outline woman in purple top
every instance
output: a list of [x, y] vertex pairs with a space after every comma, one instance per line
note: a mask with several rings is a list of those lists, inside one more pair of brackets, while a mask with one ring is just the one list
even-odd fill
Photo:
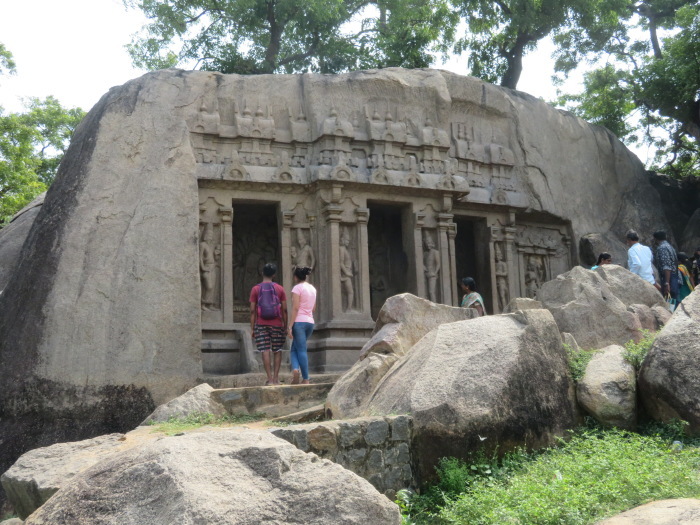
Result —
[[316, 289], [310, 284], [306, 282], [306, 278], [311, 271], [308, 267], [294, 269], [294, 277], [295, 285], [292, 291], [292, 311], [289, 325], [288, 334], [293, 340], [290, 354], [292, 369], [292, 379], [291, 384], [299, 384], [301, 374], [302, 384], [309, 384], [307, 348], [307, 341], [314, 329], [314, 320], [313, 315], [316, 305]]

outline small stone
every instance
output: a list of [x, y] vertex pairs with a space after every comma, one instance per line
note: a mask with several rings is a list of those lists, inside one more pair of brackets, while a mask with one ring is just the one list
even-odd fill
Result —
[[405, 488], [403, 480], [404, 478], [404, 473], [402, 468], [392, 468], [386, 472], [384, 476], [384, 486], [387, 488], [391, 488], [395, 490], [399, 490]]
[[410, 416], [404, 415], [399, 415], [391, 418], [391, 427], [392, 431], [391, 436], [391, 440], [396, 441], [409, 441], [411, 432], [411, 420]]
[[309, 444], [313, 449], [321, 451], [329, 451], [337, 449], [337, 440], [335, 432], [330, 428], [320, 424], [319, 426], [310, 430], [307, 435]]
[[370, 472], [377, 472], [381, 471], [384, 467], [384, 460], [382, 450], [375, 449], [370, 451], [367, 461], [366, 466]]
[[398, 455], [397, 459], [397, 463], [402, 464], [410, 462], [410, 449], [407, 443], [400, 443], [396, 448]]
[[371, 476], [370, 476], [368, 480], [379, 492], [383, 492], [384, 490], [384, 481], [381, 475], [379, 474], [375, 474]]
[[358, 423], [343, 422], [338, 424], [340, 436], [340, 446], [344, 448], [348, 448], [352, 447], [362, 439], [362, 429]]
[[367, 426], [365, 437], [366, 443], [371, 446], [375, 446], [383, 444], [387, 439], [389, 431], [389, 426], [385, 420], [381, 419], [379, 420], [371, 421]]
[[367, 449], [352, 449], [347, 452], [347, 457], [351, 463], [358, 463], [364, 460], [367, 455]]
[[307, 431], [303, 430], [294, 431], [294, 445], [299, 449], [307, 453], [310, 449], [310, 446]]

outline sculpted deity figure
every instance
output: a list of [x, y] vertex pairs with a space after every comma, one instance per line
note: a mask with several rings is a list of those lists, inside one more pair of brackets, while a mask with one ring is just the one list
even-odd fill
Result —
[[302, 229], [297, 229], [297, 239], [299, 246], [299, 251], [296, 258], [296, 265], [301, 268], [306, 267], [313, 269], [315, 269], [315, 256], [312, 248], [309, 243], [305, 233]]
[[427, 281], [428, 297], [430, 301], [435, 302], [437, 301], [437, 285], [440, 268], [440, 256], [439, 251], [435, 248], [435, 244], [429, 233], [424, 236], [424, 271]]
[[495, 268], [496, 281], [498, 294], [499, 308], [502, 311], [508, 303], [508, 268], [507, 264], [504, 260], [503, 251], [500, 244], [496, 244], [495, 251], [495, 257], [496, 261]]
[[345, 306], [344, 311], [352, 310], [354, 307], [354, 267], [352, 257], [348, 248], [350, 244], [350, 238], [346, 229], [341, 236], [340, 241], [340, 276], [342, 292], [345, 299]]
[[540, 284], [541, 284], [540, 269], [540, 262], [538, 261], [539, 257], [535, 255], [530, 255], [528, 258], [528, 263], [526, 269], [525, 279], [526, 287], [526, 293], [529, 298], [536, 298], [536, 294]]
[[214, 233], [211, 223], [206, 223], [199, 248], [199, 261], [202, 286], [202, 296], [201, 301], [202, 309], [207, 311], [216, 309], [215, 300], [215, 288], [217, 279], [216, 270], [216, 249], [213, 243]]
[[291, 247], [290, 245], [290, 258], [292, 267], [292, 271], [293, 271], [298, 267], [297, 262], [298, 252], [296, 246], [292, 245]]

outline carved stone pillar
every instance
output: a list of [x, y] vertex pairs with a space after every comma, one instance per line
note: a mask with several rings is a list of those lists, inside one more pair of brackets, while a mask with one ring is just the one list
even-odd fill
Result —
[[369, 208], [356, 208], [355, 213], [357, 218], [358, 228], [358, 255], [360, 267], [358, 273], [358, 277], [360, 281], [358, 288], [360, 296], [357, 300], [358, 309], [364, 314], [371, 315], [369, 262], [368, 239], [367, 226], [369, 218]]
[[414, 233], [414, 249], [413, 258], [415, 261], [415, 270], [416, 296], [425, 298], [427, 297], [424, 268], [423, 259], [423, 245], [422, 232], [425, 221], [425, 213], [421, 212], [415, 212]]
[[222, 236], [223, 252], [221, 261], [222, 271], [222, 299], [223, 323], [233, 323], [234, 318], [233, 313], [234, 294], [233, 285], [233, 235], [232, 230], [233, 208], [229, 207], [219, 207], [219, 213], [221, 218], [222, 228]]
[[457, 286], [457, 272], [456, 263], [455, 240], [457, 232], [457, 226], [454, 222], [449, 225], [447, 233], [449, 246], [450, 270], [449, 275], [451, 291], [453, 291], [452, 306], [459, 306], [459, 294], [454, 294], [455, 287]]
[[518, 275], [518, 267], [517, 260], [518, 256], [514, 240], [517, 230], [514, 226], [507, 226], [504, 230], [505, 255], [509, 278], [508, 281], [508, 292], [509, 300], [515, 297], [523, 296], [521, 295], [519, 287], [519, 280], [514, 277]]
[[343, 209], [340, 205], [331, 203], [322, 210], [323, 216], [326, 222], [326, 244], [325, 249], [328, 263], [325, 272], [329, 292], [327, 310], [329, 320], [337, 318], [342, 312], [342, 299], [340, 273], [340, 257], [338, 248], [340, 244], [340, 223], [342, 219], [342, 213]]
[[452, 257], [448, 237], [448, 232], [452, 223], [453, 214], [441, 213], [438, 216], [438, 248], [440, 255], [440, 267], [441, 269], [439, 278], [440, 286], [440, 300], [443, 304], [452, 305], [452, 284], [450, 281], [452, 274], [452, 268], [454, 264], [454, 257]]
[[[293, 285], [292, 272], [292, 265], [290, 253], [292, 244], [291, 226], [296, 213], [293, 211], [283, 211], [281, 222], [282, 226], [280, 234], [280, 249], [281, 247], [280, 261], [282, 266], [281, 271], [282, 286], [287, 290], [291, 290]], [[287, 295], [291, 298], [291, 293]]]

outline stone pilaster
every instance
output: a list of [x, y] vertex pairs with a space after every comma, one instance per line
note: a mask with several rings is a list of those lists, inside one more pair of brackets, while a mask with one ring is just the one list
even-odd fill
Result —
[[453, 251], [451, 251], [448, 236], [448, 232], [452, 224], [453, 214], [441, 213], [438, 216], [438, 231], [437, 248], [440, 254], [440, 268], [439, 285], [440, 295], [439, 299], [443, 304], [452, 305], [452, 284], [450, 281], [452, 274], [452, 268], [454, 265], [454, 260]]
[[414, 277], [416, 285], [415, 289], [418, 297], [427, 298], [427, 293], [425, 279], [423, 257], [423, 245], [422, 232], [425, 222], [426, 213], [420, 212], [415, 213], [414, 229], [413, 252], [413, 259], [415, 262], [415, 270]]
[[360, 297], [356, 301], [358, 308], [364, 314], [371, 316], [370, 287], [369, 264], [368, 237], [367, 226], [369, 218], [369, 208], [356, 208], [355, 213], [357, 218], [359, 243], [358, 241], [358, 257], [360, 267], [357, 276], [360, 280], [358, 288]]

